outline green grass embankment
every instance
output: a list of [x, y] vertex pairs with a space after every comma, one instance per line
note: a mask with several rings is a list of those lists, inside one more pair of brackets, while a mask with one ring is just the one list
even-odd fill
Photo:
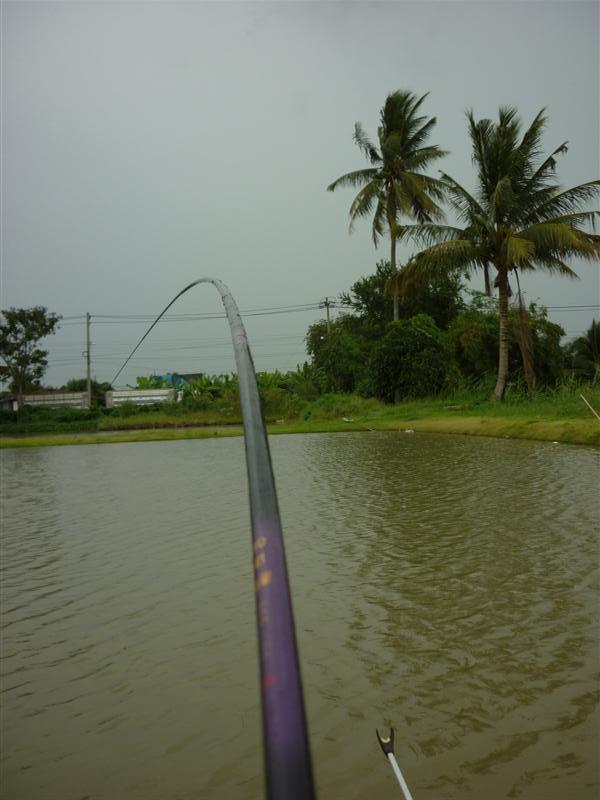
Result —
[[[500, 404], [478, 399], [460, 398], [411, 401], [390, 405], [349, 395], [324, 395], [306, 406], [297, 418], [271, 422], [268, 427], [270, 434], [379, 430], [393, 430], [531, 439], [583, 445], [600, 446], [600, 423], [579, 397], [580, 389], [562, 390], [512, 399]], [[209, 438], [240, 435], [243, 429], [234, 415], [221, 415], [217, 412], [193, 412], [175, 415], [160, 411], [118, 418], [99, 418], [95, 430], [84, 432], [49, 432], [18, 436], [0, 436], [0, 447], [40, 447], [45, 446]], [[587, 388], [584, 393], [594, 408], [600, 408], [600, 390]]]

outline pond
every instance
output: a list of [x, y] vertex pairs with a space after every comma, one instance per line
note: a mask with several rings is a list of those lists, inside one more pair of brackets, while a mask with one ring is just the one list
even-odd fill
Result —
[[[599, 631], [598, 455], [594, 450], [543, 443], [418, 434], [374, 432], [271, 437], [271, 445], [290, 571], [318, 797], [351, 800], [400, 798], [400, 791], [374, 737], [375, 727], [396, 726], [396, 753], [415, 800], [523, 798], [596, 800], [600, 788], [598, 748]], [[258, 800], [264, 796], [250, 536], [242, 438], [3, 451], [2, 632], [2, 796], [8, 800], [193, 800]]]

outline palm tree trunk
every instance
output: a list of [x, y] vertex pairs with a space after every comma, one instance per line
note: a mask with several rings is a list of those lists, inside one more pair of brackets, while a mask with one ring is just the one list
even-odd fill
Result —
[[[396, 237], [391, 233], [391, 259], [390, 259], [392, 270], [392, 278], [394, 281], [393, 304], [393, 321], [399, 321], [399, 298], [398, 283], [396, 279]], [[396, 404], [400, 402], [400, 393], [398, 389], [394, 389], [394, 403]]]
[[506, 385], [508, 373], [509, 331], [508, 294], [508, 273], [506, 267], [498, 267], [498, 274], [499, 304], [499, 357], [497, 379], [496, 385], [491, 400], [502, 401]]
[[524, 305], [523, 300], [518, 273], [518, 269], [514, 265], [513, 269], [517, 283], [519, 308], [518, 315], [515, 325], [515, 332], [521, 353], [524, 371], [529, 393], [536, 389], [536, 377], [534, 365], [534, 349], [530, 321], [528, 312]]
[[[394, 285], [393, 302], [393, 321], [399, 321], [399, 302], [398, 285], [396, 281]], [[396, 238], [391, 234], [391, 259], [390, 259], [392, 270], [392, 276], [395, 277], [396, 267]]]
[[484, 272], [485, 292], [488, 297], [492, 297], [492, 293], [491, 284], [489, 270], [489, 264], [486, 263], [484, 267]]

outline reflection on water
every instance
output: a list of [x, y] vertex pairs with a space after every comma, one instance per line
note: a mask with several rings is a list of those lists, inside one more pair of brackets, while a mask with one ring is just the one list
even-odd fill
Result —
[[[272, 445], [292, 582], [316, 774], [320, 798], [396, 798], [399, 791], [374, 739], [374, 726], [396, 725], [398, 757], [416, 800], [458, 798], [597, 799], [600, 786], [598, 758], [598, 463], [594, 451], [548, 444], [392, 433], [277, 436]], [[242, 440], [226, 439], [3, 452], [2, 633], [3, 797], [19, 800], [59, 798], [255, 800], [263, 793], [248, 514]]]

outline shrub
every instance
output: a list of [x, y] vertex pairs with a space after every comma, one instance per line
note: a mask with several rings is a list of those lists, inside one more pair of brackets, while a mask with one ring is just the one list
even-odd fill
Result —
[[355, 395], [341, 394], [324, 394], [305, 407], [301, 414], [301, 418], [306, 421], [311, 420], [321, 420], [338, 419], [342, 417], [355, 417], [365, 415], [377, 408], [379, 401], [359, 397]]
[[387, 333], [374, 351], [369, 363], [370, 384], [375, 395], [387, 401], [392, 401], [397, 393], [403, 398], [431, 396], [437, 394], [445, 384], [450, 372], [450, 355], [443, 334], [432, 319], [426, 315], [419, 315], [407, 320], [390, 323]]

